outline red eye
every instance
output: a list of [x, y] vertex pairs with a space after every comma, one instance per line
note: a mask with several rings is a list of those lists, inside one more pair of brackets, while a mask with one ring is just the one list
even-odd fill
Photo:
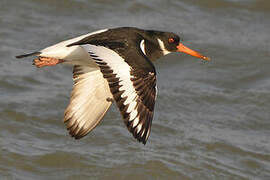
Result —
[[174, 41], [174, 39], [173, 38], [169, 38], [168, 42], [169, 40], [169, 43], [173, 43]]

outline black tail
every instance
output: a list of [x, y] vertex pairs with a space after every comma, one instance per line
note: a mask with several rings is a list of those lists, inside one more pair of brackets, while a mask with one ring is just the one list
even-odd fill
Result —
[[34, 53], [25, 54], [16, 56], [16, 58], [22, 58], [30, 56], [37, 56], [41, 54], [41, 52], [32, 52]]

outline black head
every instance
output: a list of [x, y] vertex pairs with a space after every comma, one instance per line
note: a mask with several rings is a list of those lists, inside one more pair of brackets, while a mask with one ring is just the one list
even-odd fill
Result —
[[145, 37], [144, 37], [146, 40], [144, 46], [145, 44], [145, 52], [149, 59], [153, 60], [157, 59], [162, 56], [174, 52], [182, 52], [196, 57], [205, 60], [210, 60], [210, 58], [204, 56], [195, 51], [190, 49], [185, 46], [180, 42], [180, 38], [177, 34], [170, 32], [164, 32], [158, 31], [149, 30], [145, 31]]
[[167, 50], [169, 52], [176, 52], [177, 50], [177, 46], [179, 45], [180, 41], [180, 37], [177, 35], [173, 33], [169, 32], [163, 32], [163, 33], [161, 32], [158, 36], [157, 34], [157, 38], [159, 45], [160, 46], [164, 46], [165, 50]]

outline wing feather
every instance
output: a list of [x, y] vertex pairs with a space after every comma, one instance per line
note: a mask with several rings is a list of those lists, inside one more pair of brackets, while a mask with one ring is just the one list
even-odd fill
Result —
[[102, 74], [98, 68], [93, 68], [87, 66], [75, 65], [74, 67], [73, 74], [74, 84], [69, 104], [65, 111], [64, 120], [71, 136], [75, 137], [77, 139], [81, 138], [89, 133], [92, 129], [96, 127], [98, 123], [102, 120], [107, 111], [113, 102], [107, 101], [107, 98], [112, 98], [107, 81], [103, 78]]
[[[107, 79], [111, 92], [116, 103], [120, 111], [126, 125], [128, 129], [139, 142], [146, 144], [148, 138], [150, 134], [155, 102], [156, 94], [156, 77], [155, 70], [151, 64], [147, 67], [141, 67], [137, 65], [135, 69], [129, 64], [118, 54], [114, 51], [110, 49], [103, 46], [97, 46], [88, 44], [83, 46], [89, 53], [99, 67], [103, 75], [103, 77]], [[135, 58], [143, 58], [145, 57], [139, 56], [135, 56]]]

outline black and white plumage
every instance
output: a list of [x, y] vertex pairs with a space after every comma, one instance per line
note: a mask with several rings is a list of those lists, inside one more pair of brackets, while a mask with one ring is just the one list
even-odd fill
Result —
[[[149, 66], [149, 70], [137, 69], [133, 69], [132, 66], [128, 65], [127, 60], [124, 59], [111, 49], [106, 48], [102, 46], [94, 46], [90, 48], [88, 44], [89, 55], [93, 58], [100, 68], [104, 78], [107, 79], [111, 92], [121, 113], [125, 123], [132, 134], [136, 138], [144, 143], [146, 143], [147, 138], [149, 137], [155, 102], [156, 92], [156, 78], [155, 69], [151, 66]], [[109, 56], [105, 57], [101, 54], [106, 54]]]
[[[178, 36], [173, 33], [148, 30], [142, 30], [137, 28], [123, 27], [124, 28], [107, 29], [84, 35], [70, 40], [64, 41], [34, 53], [18, 56], [20, 58], [30, 55], [34, 55], [40, 57], [37, 61], [41, 64], [47, 60], [45, 65], [54, 65], [60, 62], [66, 63], [74, 65], [73, 75], [74, 83], [73, 89], [71, 95], [70, 103], [65, 111], [64, 120], [71, 135], [78, 139], [88, 134], [102, 119], [114, 100], [121, 114], [128, 129], [137, 140], [145, 144], [150, 134], [157, 92], [156, 83], [156, 73], [153, 61], [171, 52], [184, 52], [203, 59], [208, 60], [209, 59], [192, 50], [182, 45]], [[50, 58], [54, 60], [50, 62]]]

